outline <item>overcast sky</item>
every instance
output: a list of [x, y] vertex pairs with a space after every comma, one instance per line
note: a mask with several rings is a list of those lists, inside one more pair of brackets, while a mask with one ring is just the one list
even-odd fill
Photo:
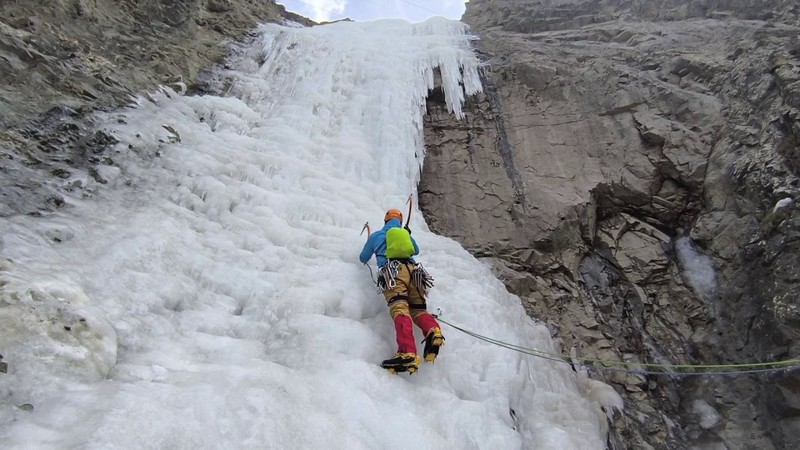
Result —
[[417, 22], [422, 21], [432, 16], [442, 16], [452, 19], [460, 19], [464, 11], [466, 0], [278, 0], [277, 3], [283, 4], [288, 10], [317, 21], [326, 21], [339, 19], [347, 17], [359, 21], [364, 21], [385, 18], [402, 18], [411, 22]]

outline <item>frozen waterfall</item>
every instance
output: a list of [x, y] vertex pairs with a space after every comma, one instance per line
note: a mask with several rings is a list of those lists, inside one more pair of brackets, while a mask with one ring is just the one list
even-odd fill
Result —
[[[436, 364], [424, 364], [416, 375], [390, 375], [377, 364], [395, 351], [394, 332], [385, 302], [372, 283], [369, 270], [358, 262], [364, 221], [380, 224], [386, 208], [402, 208], [416, 185], [424, 155], [422, 127], [425, 99], [438, 66], [450, 110], [460, 117], [463, 98], [480, 90], [477, 65], [462, 23], [440, 19], [414, 24], [393, 20], [308, 27], [264, 25], [251, 46], [241, 47], [218, 77], [219, 95], [183, 96], [167, 88], [140, 100], [134, 107], [104, 115], [105, 130], [120, 141], [96, 177], [76, 175], [64, 182], [67, 205], [47, 217], [20, 216], [0, 219], [0, 351], [10, 370], [0, 376], [0, 441], [5, 449], [410, 449], [604, 449], [605, 419], [598, 404], [581, 393], [578, 377], [566, 364], [535, 358], [494, 346], [443, 326], [447, 341]], [[487, 269], [454, 241], [430, 233], [418, 210], [410, 221], [424, 264], [437, 281], [428, 300], [429, 309], [454, 324], [514, 344], [557, 353], [546, 328], [527, 317], [521, 305]]]

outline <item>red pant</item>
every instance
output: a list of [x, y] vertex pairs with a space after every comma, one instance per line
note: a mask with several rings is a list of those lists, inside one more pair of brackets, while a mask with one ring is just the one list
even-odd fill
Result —
[[439, 325], [432, 315], [427, 312], [423, 289], [416, 286], [412, 283], [412, 273], [415, 268], [414, 263], [401, 263], [394, 278], [394, 286], [384, 290], [383, 294], [389, 305], [390, 313], [395, 325], [398, 348], [398, 352], [405, 353], [416, 353], [416, 343], [414, 338], [412, 321], [421, 329], [423, 334], [427, 335], [430, 330]]

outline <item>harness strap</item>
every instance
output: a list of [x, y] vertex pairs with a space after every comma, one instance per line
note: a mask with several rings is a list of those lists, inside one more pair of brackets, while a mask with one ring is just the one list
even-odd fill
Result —
[[400, 294], [393, 297], [389, 300], [387, 304], [390, 305], [396, 302], [401, 301], [406, 301], [408, 304], [409, 298], [407, 295]]
[[413, 264], [414, 262], [412, 258], [398, 258], [388, 259], [387, 257], [387, 261], [390, 262], [396, 261], [403, 264], [407, 264], [411, 263]]

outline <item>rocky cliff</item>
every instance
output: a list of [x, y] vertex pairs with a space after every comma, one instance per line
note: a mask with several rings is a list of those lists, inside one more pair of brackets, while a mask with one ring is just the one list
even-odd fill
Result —
[[[800, 259], [800, 215], [794, 202], [800, 190], [800, 7], [797, 1], [568, 0], [510, 1], [470, 0], [464, 19], [479, 37], [475, 45], [485, 60], [484, 95], [471, 102], [466, 120], [459, 123], [446, 113], [438, 91], [429, 96], [426, 129], [427, 157], [419, 192], [421, 205], [433, 230], [454, 237], [478, 256], [486, 258], [511, 291], [521, 296], [530, 315], [547, 323], [565, 351], [596, 359], [651, 363], [724, 364], [794, 359], [799, 355], [800, 297], [798, 290]], [[594, 370], [592, 375], [614, 385], [627, 401], [624, 416], [617, 416], [614, 448], [791, 449], [800, 434], [800, 377], [796, 371], [757, 375], [688, 377]]]

